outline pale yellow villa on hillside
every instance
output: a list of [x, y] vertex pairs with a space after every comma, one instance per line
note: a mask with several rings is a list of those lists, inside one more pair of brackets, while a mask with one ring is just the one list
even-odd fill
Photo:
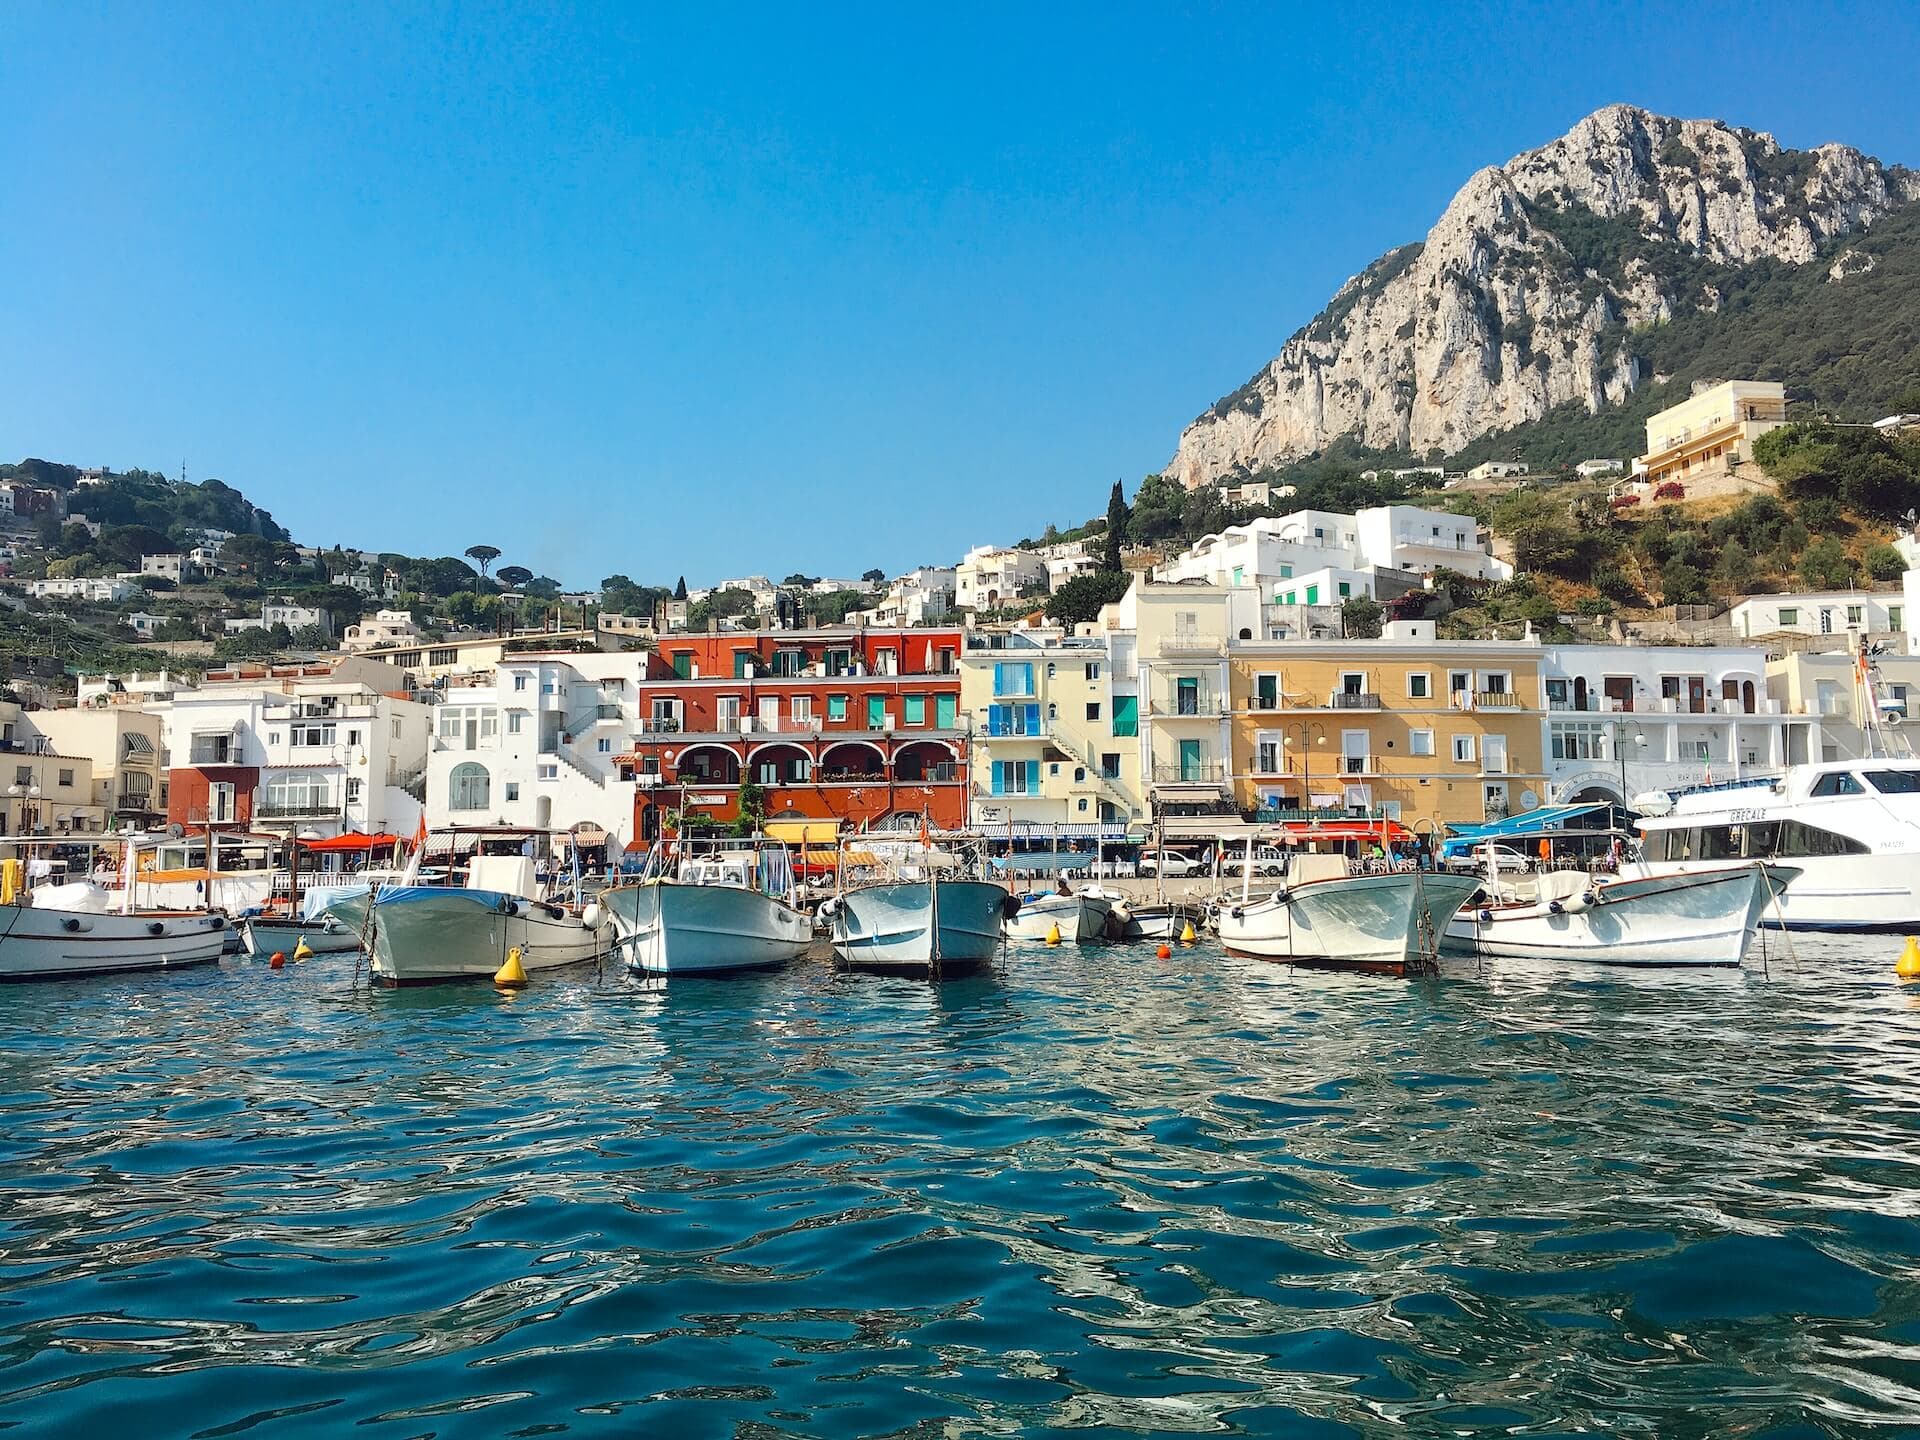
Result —
[[1313, 642], [1240, 640], [1229, 647], [1235, 799], [1245, 811], [1345, 810], [1385, 816], [1424, 833], [1452, 823], [1476, 824], [1535, 807], [1546, 795], [1542, 745], [1544, 704], [1539, 647], [1511, 642], [1438, 641], [1428, 620], [1390, 624], [1387, 639]]
[[1647, 453], [1634, 461], [1635, 474], [1654, 486], [1670, 481], [1686, 482], [1705, 475], [1728, 472], [1731, 461], [1751, 462], [1754, 439], [1786, 422], [1784, 386], [1775, 382], [1735, 380], [1703, 389], [1679, 404], [1654, 414], [1646, 423]]

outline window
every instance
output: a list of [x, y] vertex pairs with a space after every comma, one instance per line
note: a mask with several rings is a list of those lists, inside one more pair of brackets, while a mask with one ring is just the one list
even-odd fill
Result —
[[490, 803], [490, 777], [486, 767], [474, 762], [466, 762], [454, 767], [449, 776], [449, 809], [457, 811], [470, 811], [486, 809]]
[[1087, 681], [1098, 681], [1101, 677], [1101, 666], [1099, 662], [1087, 662], [1084, 667], [1084, 676]]
[[361, 743], [361, 730], [357, 729], [348, 729], [346, 743], [350, 747], [358, 748]]
[[394, 717], [391, 723], [391, 734], [393, 739], [401, 739], [403, 736], [403, 723], [400, 718]]
[[1449, 676], [1448, 689], [1450, 694], [1457, 696], [1472, 691], [1472, 679], [1471, 672], [1461, 671], [1450, 671]]
[[1121, 769], [1121, 755], [1117, 752], [1102, 752], [1100, 759], [1100, 772], [1103, 778], [1115, 779], [1119, 777]]
[[57, 783], [60, 788], [71, 788], [74, 783], [74, 769], [64, 768], [58, 771]]
[[432, 649], [428, 655], [428, 664], [434, 666], [450, 666], [457, 663], [457, 649], [452, 647]]
[[558, 768], [555, 764], [541, 764], [537, 766], [536, 775], [537, 780], [547, 781], [556, 780]]
[[555, 681], [551, 679], [543, 679], [540, 686], [541, 693], [544, 695], [552, 695], [556, 693], [556, 688]]
[[1585, 760], [1603, 760], [1608, 758], [1605, 742], [1606, 728], [1598, 724], [1565, 724], [1552, 726], [1550, 738], [1550, 753], [1554, 760], [1576, 761]]
[[297, 746], [332, 746], [336, 741], [336, 727], [331, 724], [294, 724], [290, 730], [290, 744]]
[[812, 696], [795, 695], [791, 700], [791, 713], [794, 723], [802, 725], [811, 725], [814, 721], [814, 704]]
[[1454, 761], [1462, 763], [1471, 763], [1476, 759], [1475, 737], [1471, 735], [1457, 735], [1452, 738], [1452, 752]]
[[1083, 813], [1089, 809], [1089, 804], [1087, 799], [1083, 797], [1077, 800], [1076, 805], [1077, 811]]
[[1414, 672], [1407, 675], [1407, 695], [1413, 699], [1428, 699], [1431, 694], [1431, 676], [1426, 672]]
[[612, 753], [612, 741], [610, 737], [602, 737], [597, 740], [596, 745], [597, 752], [604, 755]]
[[1434, 753], [1434, 731], [1430, 729], [1414, 730], [1409, 732], [1409, 753], [1414, 756], [1431, 757]]
[[1021, 761], [995, 761], [992, 766], [991, 781], [991, 792], [996, 795], [1027, 795], [1040, 793], [1040, 762], [1036, 760]]
[[1025, 696], [1035, 694], [1032, 663], [1003, 663], [994, 665], [994, 695], [999, 696]]
[[1483, 745], [1483, 773], [1496, 774], [1507, 773], [1507, 742], [1504, 736], [1486, 735]]
[[1345, 695], [1361, 695], [1366, 693], [1365, 682], [1365, 676], [1363, 672], [1342, 672], [1340, 677], [1341, 693]]
[[1270, 736], [1262, 735], [1256, 741], [1255, 769], [1258, 774], [1277, 774], [1282, 772], [1281, 756], [1281, 746], [1277, 740]]
[[1847, 626], [1858, 628], [1864, 624], [1864, 611], [1861, 605], [1848, 605], [1846, 608]]
[[1798, 625], [1798, 611], [1796, 607], [1781, 607], [1778, 612], [1778, 625], [1783, 628]]
[[1085, 717], [1088, 722], [1098, 722], [1101, 718], [1102, 706], [1100, 702], [1087, 702], [1085, 709]]
[[505, 798], [508, 803], [519, 801], [520, 796], [520, 782], [506, 782], [504, 788]]
[[1263, 673], [1254, 676], [1254, 706], [1255, 710], [1270, 711], [1279, 709], [1279, 675], [1271, 673]]
[[926, 712], [925, 697], [920, 695], [903, 696], [903, 725], [917, 726], [926, 724]]
[[346, 802], [350, 804], [357, 804], [362, 800], [364, 782], [360, 779], [350, 777], [346, 780], [345, 791]]
[[279, 746], [283, 741], [284, 737], [283, 732], [276, 730], [268, 732], [266, 739], [266, 743], [270, 746]]
[[1055, 662], [1047, 662], [1046, 667], [1046, 677], [1050, 680], [1056, 678], [1057, 672], [1057, 667]]
[[1351, 594], [1351, 585], [1347, 582], [1338, 582], [1338, 594], [1342, 599], [1349, 598]]
[[1510, 691], [1511, 678], [1509, 672], [1485, 672], [1482, 677], [1482, 689], [1485, 693], [1505, 695]]
[[1817, 797], [1855, 795], [1864, 793], [1864, 789], [1854, 775], [1848, 772], [1836, 772], [1821, 776], [1814, 784], [1809, 792], [1810, 796]]
[[1293, 566], [1289, 563], [1282, 563], [1279, 568], [1279, 574], [1281, 579], [1288, 579], [1293, 578]]
[[847, 718], [849, 697], [844, 694], [837, 694], [828, 696], [827, 718], [831, 722], [844, 722]]
[[510, 709], [507, 713], [507, 733], [511, 735], [522, 734], [526, 712]]
[[1130, 695], [1119, 695], [1115, 697], [1112, 719], [1112, 733], [1116, 738], [1136, 736], [1138, 732], [1137, 721], [1138, 697]]
[[1549, 705], [1564, 706], [1569, 700], [1569, 681], [1564, 678], [1549, 678], [1544, 681], [1545, 691]]

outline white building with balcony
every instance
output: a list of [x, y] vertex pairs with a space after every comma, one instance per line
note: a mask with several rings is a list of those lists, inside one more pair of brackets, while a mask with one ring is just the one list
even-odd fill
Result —
[[342, 649], [349, 652], [363, 651], [382, 646], [403, 646], [421, 643], [422, 635], [410, 611], [384, 609], [346, 628], [341, 644]]
[[149, 554], [141, 557], [139, 573], [143, 576], [151, 576], [169, 581], [176, 585], [187, 583], [191, 579], [196, 578], [198, 573], [188, 555], [184, 553]]
[[263, 601], [260, 616], [225, 620], [224, 627], [229, 634], [258, 629], [268, 629], [283, 623], [290, 631], [315, 626], [331, 635], [333, 626], [330, 612], [323, 607], [300, 605], [283, 598]]
[[1548, 646], [1542, 651], [1542, 673], [1547, 705], [1546, 753], [1548, 804], [1590, 800], [1630, 803], [1639, 794], [1778, 771], [1788, 761], [1784, 707], [1768, 692], [1766, 651], [1739, 647]]
[[631, 737], [642, 729], [636, 696], [646, 657], [626, 653], [517, 654], [503, 657], [488, 683], [450, 687], [435, 712], [426, 790], [429, 826], [498, 824], [604, 833], [618, 846], [632, 838], [636, 780], [624, 778], [619, 760], [631, 751]]
[[953, 568], [919, 567], [891, 581], [880, 604], [848, 618], [860, 619], [877, 628], [909, 627], [944, 618], [953, 611], [956, 593], [956, 572]]
[[1833, 648], [1848, 649], [1852, 637], [1879, 638], [1906, 634], [1908, 604], [1905, 592], [1849, 591], [1752, 596], [1731, 607], [1729, 622], [1742, 637], [1753, 638], [1782, 635], [1796, 635], [1830, 642]]
[[43, 579], [29, 582], [27, 592], [31, 598], [77, 600], [94, 604], [117, 604], [144, 593], [135, 581], [124, 576], [107, 577], [79, 577]]
[[988, 545], [972, 548], [955, 568], [955, 604], [963, 609], [990, 610], [1013, 604], [1022, 593], [1045, 587], [1050, 579], [1045, 558], [1032, 551]]

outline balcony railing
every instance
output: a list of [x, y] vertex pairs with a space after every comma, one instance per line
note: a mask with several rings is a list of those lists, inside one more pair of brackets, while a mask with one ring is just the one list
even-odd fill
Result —
[[1379, 710], [1381, 706], [1380, 696], [1374, 693], [1337, 691], [1329, 695], [1329, 708], [1341, 710]]
[[1517, 692], [1507, 691], [1476, 691], [1472, 697], [1475, 709], [1503, 708], [1514, 709], [1523, 708], [1521, 699]]
[[1223, 695], [1209, 691], [1182, 695], [1181, 693], [1153, 695], [1149, 697], [1149, 714], [1157, 718], [1166, 719], [1219, 717], [1225, 712], [1226, 700]]
[[1159, 654], [1163, 656], [1218, 656], [1224, 652], [1224, 640], [1219, 635], [1205, 632], [1176, 629], [1163, 635], [1159, 642]]
[[156, 813], [162, 808], [157, 802], [157, 792], [152, 791], [142, 792], [122, 791], [117, 795], [114, 808], [119, 813]]
[[341, 814], [341, 806], [336, 800], [316, 802], [284, 803], [260, 803], [254, 807], [253, 814], [256, 819], [267, 820], [337, 817]]
[[1227, 775], [1226, 767], [1218, 763], [1201, 762], [1193, 763], [1154, 764], [1152, 768], [1153, 783], [1164, 786], [1185, 784], [1218, 786], [1226, 784]]

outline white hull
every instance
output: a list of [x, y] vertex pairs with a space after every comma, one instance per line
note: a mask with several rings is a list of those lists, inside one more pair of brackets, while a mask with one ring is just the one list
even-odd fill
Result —
[[1197, 936], [1202, 928], [1204, 917], [1198, 906], [1171, 904], [1163, 905], [1155, 903], [1136, 907], [1116, 906], [1115, 913], [1121, 923], [1121, 940], [1128, 941], [1178, 941], [1188, 925], [1192, 926]]
[[378, 983], [404, 985], [493, 976], [513, 948], [520, 949], [522, 968], [528, 973], [589, 961], [606, 952], [609, 928], [588, 929], [581, 920], [562, 911], [557, 916], [541, 903], [491, 891], [389, 886], [374, 902], [371, 974]]
[[227, 940], [226, 921], [217, 915], [143, 912], [126, 915], [66, 911], [11, 905], [0, 907], [0, 980], [28, 980], [176, 968], [218, 961]]
[[[1827, 856], [1797, 856], [1779, 863], [1803, 872], [1779, 897], [1778, 907], [1768, 904], [1760, 923], [1777, 928], [1837, 931], [1920, 931], [1920, 852]], [[1710, 873], [1726, 869], [1726, 861], [1642, 861], [1622, 866], [1622, 878]]]
[[[849, 892], [839, 899], [833, 919], [833, 942], [837, 957], [848, 967], [932, 973], [936, 961], [932, 921], [933, 898], [926, 882], [903, 882], [877, 885]], [[990, 962], [999, 951], [1007, 890], [998, 884], [981, 881], [942, 880], [938, 882], [937, 964], [943, 969], [971, 968]]]
[[291, 957], [302, 940], [313, 954], [339, 953], [360, 949], [360, 934], [335, 920], [330, 922], [320, 919], [301, 922], [253, 917], [239, 922], [237, 928], [245, 951], [259, 958], [267, 958], [277, 951]]
[[1728, 967], [1740, 965], [1774, 893], [1788, 891], [1796, 872], [1775, 866], [1770, 874], [1755, 864], [1689, 874], [1613, 881], [1592, 887], [1585, 894], [1562, 901], [1558, 912], [1548, 903], [1462, 910], [1447, 931], [1448, 951], [1497, 958], [1558, 960], [1602, 965]]
[[1049, 894], [1022, 901], [1018, 914], [1004, 921], [1005, 936], [1015, 940], [1044, 941], [1056, 924], [1063, 940], [1078, 943], [1097, 943], [1107, 939], [1108, 922], [1113, 910], [1111, 902], [1099, 896], [1087, 894]]
[[664, 881], [611, 889], [600, 900], [612, 918], [616, 948], [629, 969], [652, 974], [700, 974], [779, 966], [802, 956], [812, 942], [812, 927], [807, 915], [759, 892], [733, 886], [684, 884]]
[[[1461, 905], [1478, 886], [1471, 877], [1408, 873], [1311, 881], [1268, 899], [1224, 906], [1219, 915], [1219, 933], [1229, 952], [1253, 957], [1401, 974], [1425, 966], [1429, 934], [1436, 941]], [[1422, 925], [1423, 909], [1430, 924]]]

